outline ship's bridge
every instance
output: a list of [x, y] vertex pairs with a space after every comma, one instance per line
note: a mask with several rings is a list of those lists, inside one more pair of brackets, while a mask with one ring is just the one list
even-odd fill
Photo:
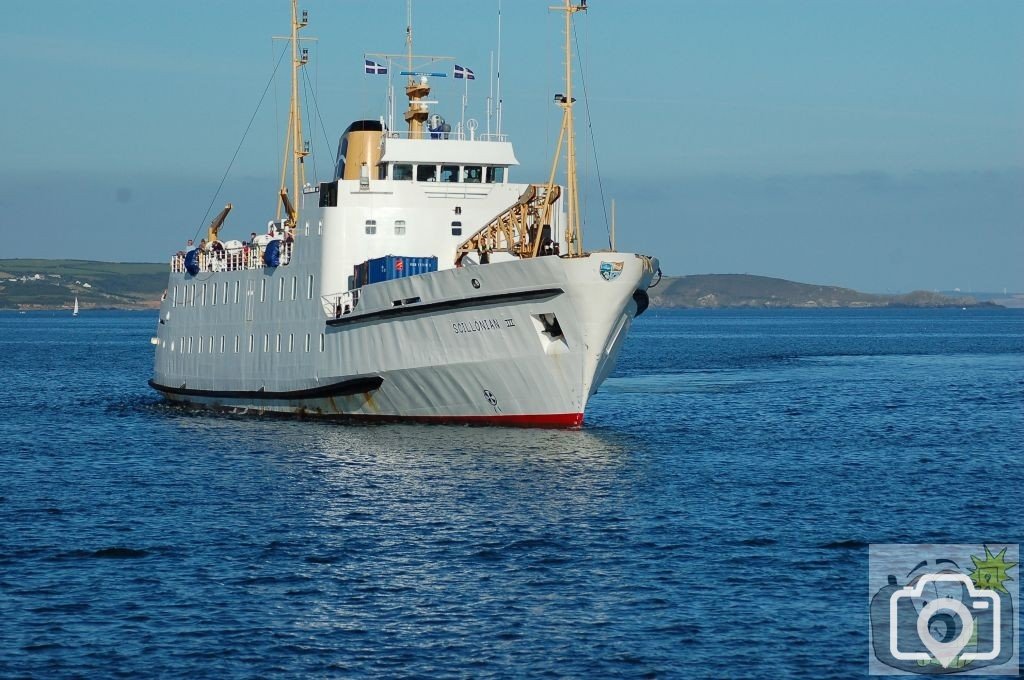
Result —
[[512, 145], [506, 141], [486, 141], [447, 139], [419, 139], [385, 138], [378, 173], [378, 179], [479, 183], [504, 183], [507, 168], [518, 164]]
[[355, 121], [345, 132], [340, 140], [336, 165], [335, 179], [354, 180], [367, 180], [374, 175], [380, 180], [415, 181], [421, 182], [506, 183], [508, 167], [519, 165], [512, 146], [505, 135], [466, 139], [460, 135], [451, 139], [447, 133], [430, 131], [430, 137], [414, 137], [395, 131], [387, 131], [379, 121]]

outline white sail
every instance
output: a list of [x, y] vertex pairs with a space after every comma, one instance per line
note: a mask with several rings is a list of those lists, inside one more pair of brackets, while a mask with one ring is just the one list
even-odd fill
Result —
[[74, 303], [73, 312], [73, 316], [76, 317], [79, 315], [79, 304], [77, 296], [76, 297]]

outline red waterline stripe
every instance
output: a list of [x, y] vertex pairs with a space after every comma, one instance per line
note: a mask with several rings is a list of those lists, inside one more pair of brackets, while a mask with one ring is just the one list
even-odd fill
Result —
[[357, 414], [344, 414], [336, 417], [346, 419], [391, 422], [413, 422], [437, 424], [456, 424], [485, 425], [509, 427], [577, 429], [583, 426], [583, 413], [568, 413], [566, 414], [542, 414], [463, 416], [408, 416]]

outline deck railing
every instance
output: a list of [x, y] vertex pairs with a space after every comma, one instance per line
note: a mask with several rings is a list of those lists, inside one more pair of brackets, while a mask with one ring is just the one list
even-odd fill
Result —
[[[267, 267], [263, 257], [265, 248], [259, 245], [247, 245], [239, 249], [230, 250], [224, 249], [216, 249], [200, 250], [199, 255], [199, 271], [206, 272], [238, 271], [262, 269]], [[170, 264], [172, 272], [181, 273], [185, 272], [185, 252], [180, 251], [171, 258]], [[288, 265], [291, 259], [294, 243], [287, 241], [282, 243], [281, 254], [281, 266]]]
[[327, 315], [334, 318], [340, 318], [353, 312], [357, 306], [359, 301], [360, 289], [355, 289], [346, 292], [322, 296], [321, 297], [324, 310]]

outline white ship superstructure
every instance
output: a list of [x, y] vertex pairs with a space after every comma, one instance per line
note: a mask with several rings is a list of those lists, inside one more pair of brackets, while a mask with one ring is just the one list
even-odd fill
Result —
[[[303, 182], [301, 123], [294, 86], [288, 149], [292, 163], [292, 190], [281, 189], [283, 215], [255, 238], [223, 241], [219, 235], [230, 205], [213, 221], [201, 246], [175, 256], [157, 330], [153, 387], [173, 401], [223, 409], [313, 415], [580, 427], [588, 400], [611, 371], [633, 319], [647, 307], [646, 290], [658, 269], [657, 260], [630, 252], [583, 253], [573, 163], [571, 75], [562, 100], [569, 180], [564, 188], [554, 184], [555, 168], [547, 182], [536, 184], [510, 181], [518, 159], [505, 135], [477, 134], [474, 126], [459, 124], [454, 132], [430, 117], [428, 77], [413, 71], [410, 28], [407, 130], [396, 130], [389, 119], [356, 121], [342, 134], [333, 179], [314, 185]], [[305, 24], [292, 0], [293, 63], [297, 73], [307, 59], [298, 48], [298, 32]], [[586, 8], [565, 0], [567, 34], [572, 14]]]

